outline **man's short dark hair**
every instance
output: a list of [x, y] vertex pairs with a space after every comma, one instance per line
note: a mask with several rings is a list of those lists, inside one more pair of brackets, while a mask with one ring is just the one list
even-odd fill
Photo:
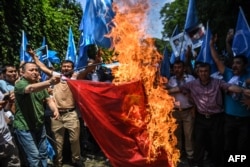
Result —
[[237, 58], [242, 60], [245, 65], [248, 64], [248, 58], [244, 55], [237, 55], [232, 58], [235, 59]]
[[180, 60], [176, 60], [173, 64], [175, 65], [176, 64], [182, 64], [184, 67], [185, 65], [184, 61]]
[[21, 67], [23, 72], [26, 70], [26, 65], [29, 64], [33, 64], [37, 66], [38, 67], [36, 63], [34, 62], [24, 62]]
[[61, 64], [70, 63], [72, 64], [72, 68], [74, 69], [74, 62], [70, 60], [63, 60]]
[[13, 65], [11, 64], [8, 64], [4, 65], [1, 69], [2, 73], [4, 73], [5, 74], [7, 70], [8, 66], [9, 67], [17, 68]]
[[207, 67], [208, 67], [211, 72], [211, 65], [210, 64], [205, 62], [201, 62], [200, 64], [199, 62], [199, 67], [197, 68], [204, 67], [202, 68]]

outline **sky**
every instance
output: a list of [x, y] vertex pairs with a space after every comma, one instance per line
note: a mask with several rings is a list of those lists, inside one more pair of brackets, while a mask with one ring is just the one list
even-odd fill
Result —
[[[160, 18], [160, 12], [161, 8], [165, 5], [164, 4], [172, 1], [174, 0], [148, 0], [150, 4], [150, 8], [148, 13], [148, 17], [147, 20], [150, 26], [148, 26], [146, 33], [152, 36], [152, 37], [161, 39], [162, 37], [161, 30], [162, 32], [163, 28], [162, 22]], [[86, 0], [76, 0], [78, 1], [83, 5], [81, 6], [85, 6]], [[116, 0], [114, 0], [115, 3]]]
[[148, 18], [149, 25], [153, 25], [151, 26], [149, 26], [147, 32], [149, 34], [153, 37], [161, 39], [162, 37], [161, 31], [163, 30], [162, 20], [160, 18], [160, 11], [162, 7], [163, 7], [165, 3], [168, 3], [172, 1], [170, 0], [149, 0], [150, 6], [151, 6], [149, 11]]

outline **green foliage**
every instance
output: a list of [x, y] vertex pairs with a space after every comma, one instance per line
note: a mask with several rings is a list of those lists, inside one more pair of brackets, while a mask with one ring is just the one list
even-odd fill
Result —
[[[198, 16], [200, 21], [205, 25], [207, 21], [209, 21], [209, 25], [211, 29], [213, 34], [217, 33], [219, 37], [218, 46], [220, 52], [225, 48], [225, 42], [226, 34], [229, 28], [235, 28], [237, 23], [237, 19], [240, 5], [242, 7], [249, 24], [250, 24], [250, 10], [248, 10], [250, 5], [250, 1], [240, 0], [221, 0], [217, 1], [211, 0], [196, 0], [196, 8], [198, 12]], [[160, 12], [164, 28], [163, 33], [163, 39], [167, 39], [171, 36], [174, 29], [177, 24], [182, 32], [185, 23], [188, 4], [188, 0], [176, 0], [170, 3], [166, 3]]]
[[21, 32], [23, 29], [26, 33], [29, 43], [34, 47], [32, 48], [37, 48], [41, 46], [43, 36], [46, 37], [46, 42], [50, 50], [54, 50], [58, 52], [61, 60], [65, 57], [66, 53], [67, 44], [69, 27], [71, 26], [74, 34], [75, 43], [78, 44], [78, 41], [80, 33], [78, 30], [79, 25], [82, 15], [82, 10], [80, 4], [75, 2], [75, 0], [21, 0], [17, 1], [13, 0], [0, 0], [0, 26], [1, 30], [0, 39], [1, 51], [0, 49], [1, 59], [1, 63], [6, 63], [13, 62], [14, 66], [19, 64], [19, 58], [21, 42]]
[[163, 29], [164, 29], [162, 33], [163, 35], [163, 39], [166, 39], [170, 37], [176, 25], [178, 25], [180, 31], [182, 31], [184, 28], [188, 3], [188, 0], [176, 0], [171, 3], [166, 3], [161, 10], [160, 13], [162, 20], [163, 25]]

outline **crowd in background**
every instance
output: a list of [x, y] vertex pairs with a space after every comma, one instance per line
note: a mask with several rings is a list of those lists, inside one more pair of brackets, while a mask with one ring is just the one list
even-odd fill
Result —
[[[84, 166], [84, 157], [89, 146], [93, 148], [89, 149], [93, 152], [101, 151], [88, 129], [79, 112], [73, 96], [67, 84], [67, 79], [84, 79], [96, 81], [111, 82], [113, 77], [109, 74], [105, 73], [100, 66], [90, 66], [83, 70], [76, 72], [74, 70], [74, 63], [68, 60], [62, 61], [60, 72], [56, 72], [52, 69], [48, 68], [39, 60], [32, 49], [27, 51], [34, 61], [23, 63], [18, 70], [14, 65], [6, 65], [2, 68], [0, 84], [0, 127], [0, 166], [26, 166], [37, 167], [39, 166], [48, 167], [48, 145], [50, 142], [56, 153], [55, 157], [51, 157], [54, 166], [62, 167], [65, 157], [63, 152], [66, 141], [70, 145], [71, 161], [74, 166]], [[192, 55], [189, 47], [186, 57], [186, 62], [176, 59], [172, 66], [172, 74], [165, 86], [166, 92], [175, 98], [175, 102], [173, 110], [173, 115], [176, 119], [178, 126], [175, 133], [178, 140], [177, 148], [181, 151], [180, 165], [183, 159], [187, 159], [190, 166], [203, 166], [205, 159], [210, 166], [225, 166], [222, 159], [228, 154], [237, 153], [241, 153], [249, 151], [250, 123], [250, 113], [249, 109], [250, 103], [250, 92], [248, 88], [250, 76], [248, 65], [247, 55], [239, 55], [233, 56], [231, 50], [228, 50], [228, 58], [230, 63], [226, 63], [222, 60], [214, 47], [217, 39], [215, 34], [210, 41], [210, 48], [213, 59], [218, 69], [218, 75], [211, 75], [211, 67], [209, 63], [200, 62], [196, 62], [194, 68], [190, 66], [190, 62]], [[89, 62], [95, 64], [101, 62], [101, 57], [97, 54], [95, 58]], [[229, 34], [225, 40], [229, 46], [232, 39], [232, 34]], [[45, 80], [41, 81], [41, 71], [49, 77]]]
[[172, 64], [172, 73], [167, 83], [166, 88], [170, 94], [175, 98], [175, 106], [173, 110], [173, 115], [176, 119], [178, 126], [175, 132], [178, 140], [178, 147], [181, 152], [180, 167], [186, 159], [189, 166], [228, 166], [224, 163], [228, 161], [229, 155], [240, 154], [247, 154], [250, 150], [249, 140], [250, 133], [249, 86], [249, 80], [250, 74], [248, 64], [248, 55], [234, 55], [231, 49], [233, 34], [229, 31], [226, 38], [227, 55], [219, 55], [216, 49], [217, 34], [211, 37], [209, 45], [213, 62], [216, 64], [218, 71], [211, 74], [211, 62], [198, 62], [197, 60], [192, 68], [190, 55], [192, 55], [190, 48], [187, 49], [185, 62], [178, 59]]

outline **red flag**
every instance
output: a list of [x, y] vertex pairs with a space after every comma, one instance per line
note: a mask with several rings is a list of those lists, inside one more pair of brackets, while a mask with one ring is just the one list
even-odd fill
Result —
[[120, 85], [115, 85], [111, 83], [94, 82], [90, 81], [76, 80], [68, 80], [68, 84], [78, 105], [83, 118], [90, 130], [92, 134], [106, 156], [114, 167], [165, 167], [170, 166], [168, 162], [166, 153], [162, 152], [158, 159], [152, 162], [147, 162], [147, 158], [149, 147], [148, 134], [146, 130], [147, 119], [146, 106], [146, 97], [142, 83], [138, 81], [127, 83]]

